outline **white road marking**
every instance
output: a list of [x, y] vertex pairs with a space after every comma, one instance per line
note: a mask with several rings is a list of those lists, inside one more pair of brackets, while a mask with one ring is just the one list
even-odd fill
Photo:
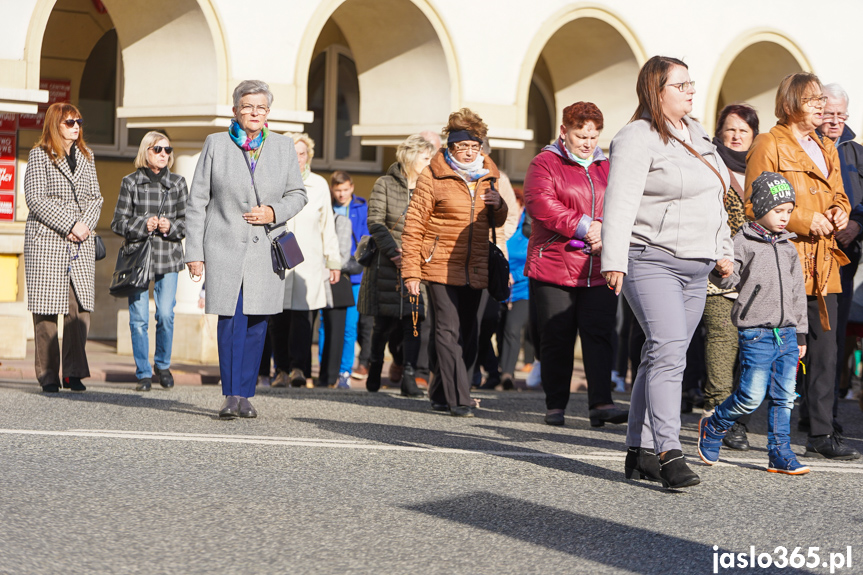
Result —
[[[314, 447], [384, 451], [422, 452], [436, 454], [486, 455], [519, 458], [559, 458], [580, 461], [597, 461], [620, 462], [626, 457], [624, 452], [598, 451], [581, 454], [550, 453], [537, 451], [495, 450], [479, 450], [431, 447], [419, 445], [393, 445], [382, 443], [365, 443], [355, 440], [338, 440], [288, 437], [250, 436], [141, 431], [72, 429], [64, 431], [55, 430], [0, 429], [0, 435], [64, 436], [68, 437], [176, 441], [302, 447]], [[828, 472], [863, 474], [863, 464], [857, 463], [815, 460], [800, 457], [800, 461], [814, 470]], [[742, 464], [766, 469], [767, 462], [766, 457], [758, 459], [750, 458], [723, 458], [713, 467], [737, 467]]]

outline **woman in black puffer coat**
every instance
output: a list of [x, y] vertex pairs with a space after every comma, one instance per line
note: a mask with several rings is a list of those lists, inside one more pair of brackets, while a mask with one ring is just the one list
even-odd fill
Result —
[[403, 332], [404, 371], [401, 383], [401, 395], [420, 397], [424, 394], [416, 387], [415, 370], [420, 347], [419, 328], [419, 320], [415, 330], [411, 312], [416, 311], [420, 320], [425, 317], [424, 294], [420, 295], [418, 305], [413, 308], [401, 276], [401, 239], [407, 208], [419, 174], [428, 165], [434, 150], [433, 145], [417, 134], [406, 139], [397, 149], [397, 162], [391, 165], [386, 174], [376, 181], [368, 205], [368, 228], [379, 249], [372, 263], [363, 276], [357, 305], [359, 313], [374, 317], [369, 372], [366, 388], [374, 393], [380, 389], [384, 350], [392, 330], [399, 329]]

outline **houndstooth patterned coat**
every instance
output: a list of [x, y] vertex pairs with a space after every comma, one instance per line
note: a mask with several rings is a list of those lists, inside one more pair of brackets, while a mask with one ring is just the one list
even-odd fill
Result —
[[29, 211], [26, 223], [24, 248], [26, 284], [28, 293], [28, 311], [42, 315], [67, 314], [70, 280], [83, 308], [88, 311], [94, 310], [95, 256], [93, 235], [81, 244], [69, 242], [66, 238], [77, 221], [81, 221], [91, 230], [96, 228], [103, 202], [93, 160], [89, 160], [74, 146], [78, 167], [73, 175], [65, 158], [55, 163], [44, 149], [37, 147], [30, 151], [24, 179], [25, 198]]

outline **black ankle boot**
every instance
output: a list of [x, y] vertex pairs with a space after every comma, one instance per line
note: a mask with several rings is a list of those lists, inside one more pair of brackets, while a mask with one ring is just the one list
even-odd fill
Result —
[[625, 475], [626, 479], [644, 479], [650, 481], [661, 481], [659, 460], [653, 450], [636, 447], [628, 447], [625, 463]]
[[369, 364], [368, 370], [368, 376], [366, 382], [367, 391], [372, 392], [378, 392], [381, 386], [381, 374], [383, 365], [383, 361], [374, 361]]
[[415, 375], [415, 370], [413, 366], [409, 364], [405, 364], [401, 381], [401, 395], [408, 397], [424, 397], [424, 392], [420, 390], [416, 384]]
[[660, 477], [664, 487], [672, 489], [693, 486], [699, 484], [700, 480], [699, 476], [690, 469], [686, 463], [682, 451], [678, 449], [668, 450], [663, 456], [659, 456], [660, 472]]

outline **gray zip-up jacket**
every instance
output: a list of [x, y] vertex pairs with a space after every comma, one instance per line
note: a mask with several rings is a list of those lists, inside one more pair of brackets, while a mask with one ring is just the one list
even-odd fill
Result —
[[751, 222], [746, 222], [734, 237], [734, 272], [727, 278], [723, 278], [714, 270], [709, 277], [711, 282], [722, 288], [738, 287], [739, 295], [732, 308], [731, 316], [733, 324], [739, 329], [796, 327], [798, 345], [803, 345], [808, 331], [807, 299], [800, 261], [796, 249], [789, 241], [797, 235], [784, 230], [773, 243], [754, 230]]
[[[610, 174], [604, 200], [604, 214], [602, 230], [602, 272], [613, 271], [628, 272], [628, 249], [631, 244], [657, 247], [681, 259], [731, 259], [733, 251], [724, 203], [723, 186], [716, 174], [679, 142], [672, 139], [665, 145], [646, 120], [641, 119], [628, 124], [615, 135], [610, 146]], [[698, 122], [688, 117], [684, 119], [694, 148], [721, 174], [726, 187], [730, 184], [727, 168], [704, 130]]]

